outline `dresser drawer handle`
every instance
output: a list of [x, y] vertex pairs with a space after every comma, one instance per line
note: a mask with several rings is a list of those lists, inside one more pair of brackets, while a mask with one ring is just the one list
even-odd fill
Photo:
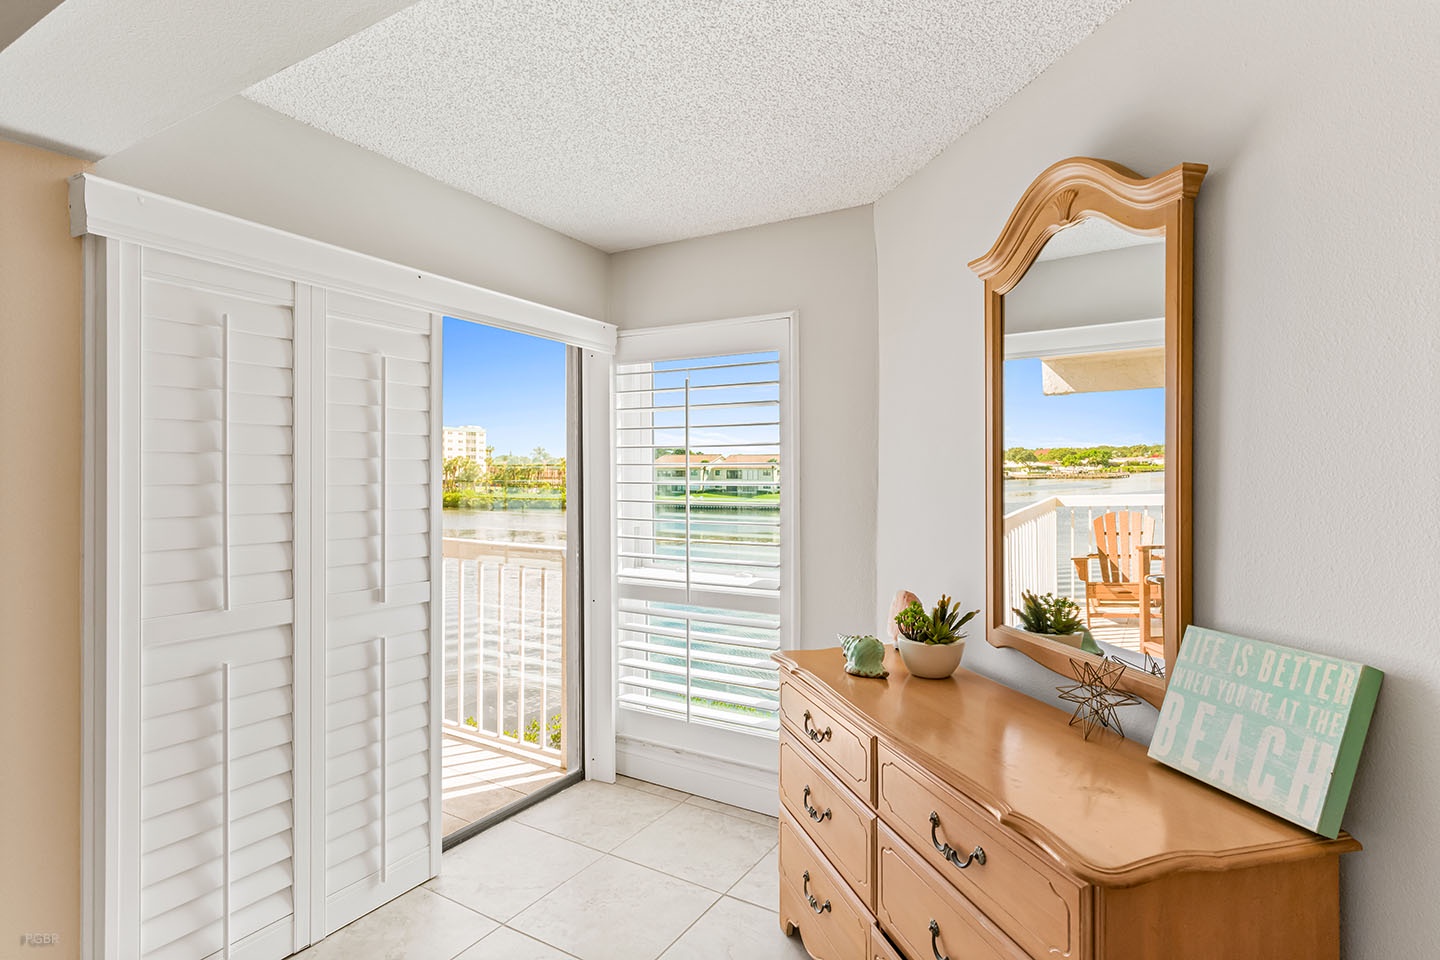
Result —
[[948, 956], [940, 953], [938, 947], [938, 939], [940, 932], [939, 926], [937, 920], [931, 919], [929, 923], [929, 929], [932, 940], [932, 950], [935, 960], [949, 960]]
[[831, 809], [827, 808], [822, 812], [810, 804], [808, 799], [811, 793], [811, 789], [807, 784], [803, 791], [802, 803], [809, 817], [818, 824], [831, 817], [832, 813]]
[[816, 897], [809, 892], [808, 887], [810, 876], [809, 871], [803, 872], [803, 890], [810, 907], [815, 914], [819, 915], [831, 910], [831, 901], [827, 898], [822, 905]]
[[822, 732], [812, 725], [812, 716], [808, 710], [803, 713], [802, 725], [807, 736], [815, 743], [822, 743], [832, 738], [832, 729], [827, 726]]
[[937, 812], [932, 811], [929, 818], [931, 826], [932, 843], [936, 851], [940, 853], [944, 858], [958, 868], [964, 870], [973, 863], [983, 866], [986, 862], [986, 855], [983, 847], [978, 846], [966, 857], [962, 859], [956, 850], [948, 844], [939, 840], [937, 833], [940, 823], [940, 819]]

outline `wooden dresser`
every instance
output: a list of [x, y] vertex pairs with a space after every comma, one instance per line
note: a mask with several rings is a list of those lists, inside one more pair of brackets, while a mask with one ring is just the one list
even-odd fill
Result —
[[1102, 730], [1087, 743], [1059, 710], [963, 669], [946, 681], [911, 678], [893, 650], [887, 654], [888, 680], [846, 675], [839, 649], [776, 653], [781, 669], [780, 816], [780, 923], [787, 934], [799, 929], [808, 952], [818, 960], [957, 960], [1071, 957], [1083, 960], [1322, 960], [1338, 958], [1338, 856], [1361, 847], [1348, 835], [1326, 841], [1148, 760], [1144, 746]]

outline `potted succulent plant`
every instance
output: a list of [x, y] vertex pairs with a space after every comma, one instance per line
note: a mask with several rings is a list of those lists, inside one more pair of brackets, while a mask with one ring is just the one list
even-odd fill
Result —
[[1080, 609], [1075, 602], [1065, 597], [1058, 597], [1053, 594], [1038, 595], [1026, 590], [1021, 596], [1022, 607], [1012, 609], [1019, 620], [1022, 629], [1031, 633], [1048, 636], [1089, 653], [1102, 654], [1101, 650], [1084, 624]]
[[943, 595], [929, 614], [917, 598], [896, 615], [895, 620], [900, 635], [897, 640], [901, 657], [908, 671], [914, 676], [932, 679], [950, 677], [958, 667], [964, 652], [965, 633], [960, 629], [978, 613], [977, 609], [964, 614], [948, 595]]

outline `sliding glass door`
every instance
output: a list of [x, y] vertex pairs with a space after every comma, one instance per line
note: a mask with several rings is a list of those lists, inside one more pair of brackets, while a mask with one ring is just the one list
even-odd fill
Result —
[[444, 580], [443, 832], [447, 837], [521, 802], [579, 768], [578, 664], [574, 609], [579, 510], [571, 510], [576, 464], [575, 350], [560, 343], [453, 318], [444, 319], [442, 519]]

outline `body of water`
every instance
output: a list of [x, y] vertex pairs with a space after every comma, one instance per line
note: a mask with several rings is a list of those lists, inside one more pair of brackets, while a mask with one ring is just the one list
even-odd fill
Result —
[[1163, 494], [1165, 473], [1161, 472], [1150, 472], [1110, 479], [1088, 479], [1072, 477], [1063, 477], [1039, 479], [1007, 479], [1004, 483], [1003, 512], [1007, 514], [1046, 498], [1071, 494], [1099, 495], [1111, 498], [1118, 504], [1125, 502], [1127, 497], [1138, 494], [1148, 495]]
[[567, 533], [567, 511], [555, 508], [514, 508], [487, 510], [461, 509], [444, 509], [443, 514], [443, 536], [494, 541], [529, 543], [551, 545], [565, 545]]

